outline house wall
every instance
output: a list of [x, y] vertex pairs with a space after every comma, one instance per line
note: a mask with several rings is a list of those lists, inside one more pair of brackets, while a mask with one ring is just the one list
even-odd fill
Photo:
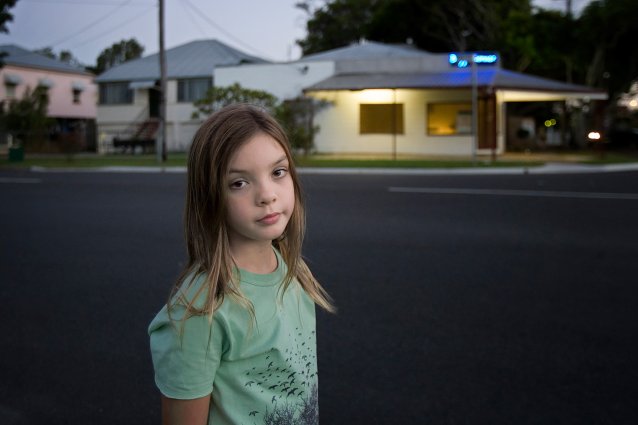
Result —
[[323, 61], [319, 62], [302, 62], [271, 64], [247, 64], [238, 66], [220, 67], [216, 68], [214, 74], [214, 85], [219, 86], [227, 86], [237, 83], [246, 88], [269, 92], [281, 100], [296, 98], [301, 95], [303, 89], [329, 77], [335, 73], [335, 65], [333, 61]]
[[[21, 80], [15, 88], [15, 98], [19, 99], [23, 97], [28, 87], [31, 91], [37, 88], [41, 79], [48, 79], [53, 83], [49, 90], [48, 117], [58, 118], [95, 119], [97, 115], [97, 85], [93, 83], [93, 76], [89, 75], [69, 73], [5, 65], [0, 71], [0, 83], [2, 87], [0, 98], [3, 101], [7, 99], [7, 87], [5, 83], [5, 74], [18, 76]], [[81, 93], [79, 103], [73, 103], [73, 84], [81, 84], [84, 88]]]
[[[133, 100], [132, 104], [106, 105], [98, 105], [98, 130], [101, 152], [107, 152], [110, 148], [113, 137], [128, 137], [138, 124], [150, 117], [149, 100], [149, 89], [134, 89]], [[201, 119], [193, 119], [192, 114], [195, 109], [192, 103], [177, 102], [177, 80], [167, 80], [166, 144], [168, 151], [183, 151], [187, 150], [197, 129], [201, 123]]]
[[111, 149], [113, 138], [119, 138], [126, 137], [134, 131], [134, 124], [148, 117], [148, 92], [144, 89], [135, 89], [133, 95], [133, 102], [130, 104], [97, 105], [98, 149], [98, 153], [106, 153]]
[[[443, 156], [452, 155], [472, 155], [472, 135], [450, 136], [432, 136], [427, 134], [427, 104], [433, 102], [471, 102], [471, 92], [467, 90], [398, 90], [329, 91], [309, 93], [314, 97], [329, 102], [329, 106], [320, 111], [315, 118], [315, 123], [321, 128], [315, 139], [315, 149], [321, 153], [358, 153], [392, 155], [396, 145], [396, 154], [439, 155]], [[359, 129], [360, 118], [359, 113], [361, 103], [395, 103], [403, 103], [404, 127], [404, 134], [360, 134]], [[500, 104], [497, 108], [497, 128], [499, 149], [502, 148], [502, 113]], [[480, 154], [490, 152], [477, 151]]]

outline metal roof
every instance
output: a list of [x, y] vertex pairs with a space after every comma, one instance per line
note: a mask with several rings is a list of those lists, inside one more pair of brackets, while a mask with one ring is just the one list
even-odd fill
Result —
[[[237, 65], [243, 63], [266, 63], [264, 59], [249, 55], [226, 45], [216, 40], [198, 40], [166, 50], [167, 75], [168, 79], [203, 77], [212, 76], [214, 68], [221, 65]], [[96, 82], [131, 81], [136, 80], [155, 80], [160, 78], [159, 61], [159, 52], [145, 57], [129, 61], [109, 69], [96, 78]]]
[[[390, 73], [368, 74], [364, 73], [352, 74], [337, 74], [304, 89], [304, 91], [343, 90], [382, 89], [402, 88], [406, 89], [471, 88], [472, 84], [472, 74], [470, 70], [450, 70], [449, 72], [427, 73]], [[477, 71], [477, 85], [483, 87], [489, 86], [498, 89], [505, 89], [539, 91], [578, 93], [600, 93], [600, 91], [586, 86], [576, 85], [524, 74], [499, 68], [492, 68]]]
[[44, 55], [30, 51], [13, 44], [7, 45], [0, 45], [0, 52], [7, 55], [1, 58], [5, 64], [29, 68], [35, 68], [45, 70], [56, 71], [86, 75], [93, 75], [80, 67], [76, 66], [50, 58]]
[[395, 45], [386, 44], [368, 41], [364, 42], [305, 56], [300, 59], [299, 62], [312, 61], [327, 61], [350, 60], [373, 59], [410, 58], [427, 57], [432, 55], [431, 53], [418, 49], [414, 46], [405, 44]]

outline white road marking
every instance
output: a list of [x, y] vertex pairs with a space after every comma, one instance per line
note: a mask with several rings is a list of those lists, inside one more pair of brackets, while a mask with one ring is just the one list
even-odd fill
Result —
[[34, 184], [41, 183], [41, 179], [37, 178], [30, 178], [8, 177], [0, 177], [0, 183], [5, 183], [12, 184], [10, 183], [27, 184]]
[[568, 198], [589, 199], [607, 199], [630, 200], [638, 200], [638, 194], [632, 193], [611, 193], [589, 192], [542, 191], [526, 190], [477, 189], [457, 188], [436, 188], [414, 187], [389, 187], [388, 192], [407, 193], [444, 194], [467, 195], [509, 196], [540, 197]]

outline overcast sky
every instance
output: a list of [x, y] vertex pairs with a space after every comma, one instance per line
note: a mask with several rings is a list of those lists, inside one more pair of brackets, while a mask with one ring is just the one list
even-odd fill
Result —
[[[136, 38], [145, 48], [145, 55], [158, 52], [158, 0], [19, 0], [12, 10], [14, 21], [8, 24], [9, 34], [0, 34], [0, 44], [16, 44], [29, 50], [50, 46], [57, 53], [62, 50], [69, 50], [84, 64], [93, 65], [102, 50], [123, 39]], [[170, 48], [193, 40], [214, 38], [245, 52], [275, 61], [293, 60], [299, 58], [300, 50], [294, 41], [305, 36], [305, 13], [293, 6], [299, 0], [165, 0], [165, 47]], [[566, 0], [533, 0], [538, 6], [564, 9]], [[578, 11], [591, 0], [572, 0], [574, 10]]]

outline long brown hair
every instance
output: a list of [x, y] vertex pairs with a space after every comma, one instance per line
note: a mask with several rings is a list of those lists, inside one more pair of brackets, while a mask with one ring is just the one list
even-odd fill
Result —
[[[294, 209], [283, 235], [272, 243], [280, 252], [288, 268], [281, 289], [282, 295], [295, 278], [316, 304], [329, 311], [334, 311], [331, 299], [313, 275], [301, 256], [301, 252], [305, 229], [305, 213], [302, 192], [285, 132], [275, 119], [263, 110], [249, 104], [233, 104], [214, 113], [204, 122], [195, 134], [188, 156], [188, 176], [184, 218], [184, 228], [188, 260], [171, 294], [169, 306], [180, 304], [186, 307], [185, 319], [191, 316], [208, 314], [210, 319], [227, 295], [247, 308], [254, 318], [254, 310], [251, 302], [242, 294], [237, 277], [234, 272], [234, 263], [230, 253], [226, 215], [227, 211], [226, 200], [227, 175], [230, 161], [234, 153], [247, 141], [258, 133], [265, 133], [277, 141], [284, 151], [290, 164], [289, 171], [294, 185], [295, 201]], [[195, 294], [185, 295], [197, 276], [205, 276], [205, 282]], [[204, 303], [195, 301], [204, 298]]]

